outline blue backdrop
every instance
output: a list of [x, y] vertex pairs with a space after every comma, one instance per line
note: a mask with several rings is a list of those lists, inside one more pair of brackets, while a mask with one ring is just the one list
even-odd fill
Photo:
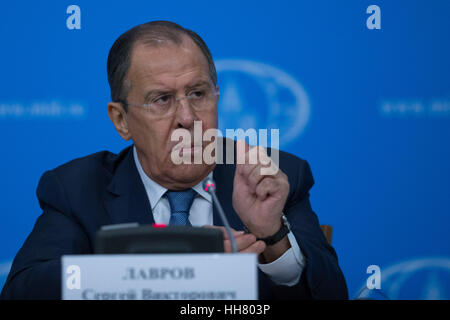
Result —
[[[109, 91], [106, 74], [106, 60], [109, 49], [116, 38], [134, 25], [152, 20], [171, 20], [198, 32], [210, 47], [218, 67], [221, 92], [219, 119], [221, 128], [280, 128], [281, 148], [309, 161], [317, 183], [311, 193], [312, 204], [322, 223], [334, 226], [333, 243], [348, 283], [350, 295], [353, 299], [366, 284], [368, 265], [378, 265], [381, 269], [381, 291], [391, 299], [450, 298], [450, 243], [448, 234], [450, 222], [450, 1], [383, 1], [379, 0], [341, 1], [166, 1], [78, 1], [9, 1], [3, 4], [0, 25], [1, 46], [0, 109], [0, 127], [4, 135], [0, 160], [2, 171], [0, 182], [0, 288], [4, 282], [12, 260], [41, 213], [35, 194], [37, 183], [42, 173], [74, 158], [102, 150], [119, 151], [127, 145], [115, 131], [106, 113]], [[366, 21], [372, 15], [365, 10], [371, 5], [377, 5], [381, 12], [381, 29], [368, 29]], [[69, 29], [72, 13], [65, 12], [71, 4], [80, 8], [80, 29]], [[373, 291], [366, 290], [361, 295], [374, 295]]]

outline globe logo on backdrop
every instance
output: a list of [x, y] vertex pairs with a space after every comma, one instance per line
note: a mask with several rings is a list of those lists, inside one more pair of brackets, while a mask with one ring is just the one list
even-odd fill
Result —
[[227, 59], [214, 61], [219, 75], [220, 98], [219, 107], [219, 129], [224, 133], [225, 129], [240, 128], [246, 130], [251, 128], [258, 129], [279, 129], [280, 145], [287, 145], [301, 134], [308, 122], [310, 114], [310, 106], [308, 96], [299, 82], [293, 77], [284, 71], [267, 64], [248, 60]]
[[[437, 258], [425, 258], [410, 260], [398, 263], [381, 270], [381, 292], [388, 298], [394, 300], [446, 300], [450, 299], [450, 259], [445, 257]], [[368, 299], [377, 299], [382, 296], [376, 290], [372, 290], [364, 289], [366, 285], [364, 284], [357, 298]]]

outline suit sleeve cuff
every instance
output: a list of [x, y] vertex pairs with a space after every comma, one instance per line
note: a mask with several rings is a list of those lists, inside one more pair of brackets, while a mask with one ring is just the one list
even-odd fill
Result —
[[282, 285], [293, 286], [297, 284], [300, 278], [305, 264], [304, 257], [292, 232], [288, 232], [288, 238], [291, 245], [291, 248], [286, 251], [283, 255], [276, 260], [270, 263], [264, 264], [258, 263], [258, 266], [261, 271], [268, 275], [270, 279], [278, 285]]

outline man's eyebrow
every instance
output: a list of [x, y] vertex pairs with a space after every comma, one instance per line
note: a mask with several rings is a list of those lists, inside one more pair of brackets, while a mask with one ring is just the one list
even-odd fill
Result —
[[[145, 98], [144, 99], [145, 103], [153, 96], [161, 94], [167, 94], [173, 92], [169, 89], [151, 89], [145, 94]], [[209, 86], [210, 84], [210, 82], [206, 80], [199, 80], [191, 85], [187, 85], [186, 88], [186, 89], [190, 90], [190, 89], [199, 87], [204, 86]]]
[[199, 81], [195, 83], [192, 85], [187, 86], [188, 90], [189, 89], [202, 86], [209, 86], [210, 84], [210, 82], [205, 80], [199, 80]]

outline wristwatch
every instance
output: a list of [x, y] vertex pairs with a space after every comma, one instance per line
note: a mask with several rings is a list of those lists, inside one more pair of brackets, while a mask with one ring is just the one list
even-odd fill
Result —
[[[256, 240], [261, 240], [265, 242], [268, 246], [274, 245], [275, 244], [285, 237], [291, 230], [290, 225], [287, 219], [283, 213], [282, 217], [283, 223], [279, 230], [274, 234], [271, 236], [263, 238], [259, 238]], [[248, 234], [249, 232], [248, 230], [245, 226], [245, 230]]]

